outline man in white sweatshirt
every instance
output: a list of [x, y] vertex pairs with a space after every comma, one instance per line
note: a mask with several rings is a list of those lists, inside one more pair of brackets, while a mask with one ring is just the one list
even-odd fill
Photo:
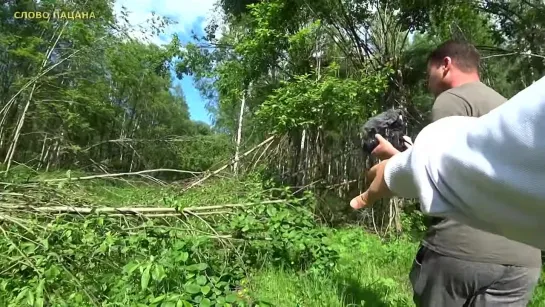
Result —
[[[468, 226], [453, 219], [435, 219], [428, 230], [415, 259], [410, 277], [413, 286], [415, 303], [419, 306], [526, 306], [540, 274], [541, 263], [540, 250], [522, 243]], [[428, 65], [429, 87], [436, 98], [432, 111], [432, 120], [436, 121], [449, 116], [468, 116], [479, 117], [502, 104], [506, 99], [479, 81], [478, 69], [479, 65], [479, 56], [474, 47], [466, 43], [453, 41], [447, 41], [436, 49], [430, 56]], [[382, 158], [388, 158], [397, 152], [386, 140], [379, 138], [380, 144], [373, 153]], [[453, 194], [459, 192], [454, 189]]]
[[499, 107], [479, 118], [461, 117], [449, 117], [430, 124], [421, 131], [411, 148], [377, 164], [367, 173], [371, 183], [367, 191], [352, 200], [350, 205], [357, 209], [371, 205], [380, 199], [395, 195], [408, 198], [419, 198], [422, 212], [430, 216], [447, 217], [484, 230], [545, 250], [545, 136], [545, 76]]

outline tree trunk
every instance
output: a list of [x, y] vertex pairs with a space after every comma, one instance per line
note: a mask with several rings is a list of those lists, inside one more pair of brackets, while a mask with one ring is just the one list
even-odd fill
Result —
[[307, 134], [307, 133], [306, 129], [303, 129], [302, 134], [299, 153], [299, 161], [297, 171], [298, 177], [297, 175], [298, 181], [297, 179], [296, 185], [304, 185], [305, 175], [305, 169], [304, 171], [305, 163], [305, 142]]
[[237, 174], [238, 176], [239, 160], [239, 156], [241, 139], [242, 129], [243, 125], [242, 124], [245, 105], [247, 91], [245, 90], [247, 89], [243, 90], [239, 116], [238, 123], [237, 134], [235, 152], [235, 158], [234, 156], [235, 161], [233, 166], [233, 170], [236, 176]]
[[[19, 118], [12, 142], [5, 158], [4, 163], [7, 163], [6, 172], [9, 172], [13, 157], [16, 150], [22, 127], [23, 127], [28, 109], [32, 100], [33, 95], [37, 85], [38, 80], [36, 78], [32, 84], [32, 88], [20, 118]], [[66, 21], [62, 27], [54, 43], [50, 46], [46, 52], [45, 57], [42, 63], [38, 72], [38, 76], [41, 76], [44, 69], [47, 65], [49, 59], [63, 33], [66, 27], [67, 23]], [[57, 65], [61, 63], [59, 62]]]
[[48, 138], [47, 139], [47, 134], [45, 134], [39, 159], [37, 169], [35, 170], [39, 170], [42, 167], [43, 163], [45, 160], [45, 150]]

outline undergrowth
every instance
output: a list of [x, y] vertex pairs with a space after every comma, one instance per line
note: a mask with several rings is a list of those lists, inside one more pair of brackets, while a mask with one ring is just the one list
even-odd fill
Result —
[[[3, 201], [19, 204], [2, 206], [4, 222], [1, 226], [0, 251], [4, 257], [0, 261], [3, 270], [0, 274], [0, 306], [266, 306], [270, 303], [257, 300], [240, 291], [243, 279], [265, 266], [323, 275], [334, 268], [339, 253], [330, 246], [325, 229], [318, 227], [310, 210], [314, 204], [311, 193], [295, 199], [288, 190], [276, 189], [264, 190], [261, 178], [249, 178], [245, 181], [219, 180], [211, 185], [182, 194], [173, 188], [158, 189], [154, 192], [136, 187], [128, 182], [100, 185], [79, 181], [63, 181], [62, 185], [30, 184], [33, 180], [6, 185]], [[215, 205], [233, 210], [218, 212], [205, 216], [186, 214], [175, 217], [118, 216], [91, 214], [86, 216], [63, 214], [47, 215], [37, 212], [37, 208], [53, 204], [66, 207], [89, 206], [135, 206], [143, 204], [177, 208], [180, 212], [183, 208]], [[250, 203], [254, 205], [237, 208], [222, 206], [227, 203]], [[259, 203], [274, 198], [282, 201], [270, 204]], [[118, 193], [96, 193], [102, 189]]]
[[[0, 306], [223, 306], [412, 306], [411, 289], [407, 276], [418, 244], [417, 233], [424, 227], [421, 217], [409, 214], [403, 215], [402, 222], [405, 234], [382, 239], [358, 227], [331, 228], [317, 222], [315, 209], [328, 204], [316, 203], [320, 198], [308, 193], [294, 197], [290, 189], [274, 186], [256, 174], [242, 180], [228, 179], [211, 179], [205, 184], [181, 194], [182, 186], [164, 186], [135, 181], [106, 179], [78, 181], [72, 179], [83, 174], [61, 172], [45, 174], [14, 172], [0, 195], [1, 224], [0, 251]], [[138, 208], [143, 207], [177, 208], [179, 217], [134, 215], [113, 216], [109, 215], [47, 214], [34, 211], [45, 206]], [[545, 286], [542, 279], [529, 306], [543, 306], [545, 301]], [[216, 208], [207, 215], [180, 214], [186, 209], [205, 206]], [[71, 180], [43, 182], [64, 177]], [[246, 204], [238, 207], [225, 204]]]

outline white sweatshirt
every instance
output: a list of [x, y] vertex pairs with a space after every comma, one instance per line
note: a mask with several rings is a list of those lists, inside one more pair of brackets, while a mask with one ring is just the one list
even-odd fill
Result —
[[545, 250], [545, 76], [499, 107], [479, 118], [457, 116], [444, 118], [425, 127], [417, 137], [412, 148], [396, 155], [387, 162], [385, 170], [385, 181], [392, 192], [402, 197], [420, 199], [422, 212], [434, 216], [451, 218], [474, 227], [510, 238]]

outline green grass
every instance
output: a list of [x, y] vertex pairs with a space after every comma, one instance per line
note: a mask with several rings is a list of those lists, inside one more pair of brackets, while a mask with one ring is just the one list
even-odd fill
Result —
[[251, 294], [258, 298], [274, 303], [279, 306], [408, 306], [412, 302], [410, 285], [406, 276], [412, 262], [412, 256], [416, 252], [417, 244], [405, 240], [401, 240], [385, 244], [377, 237], [370, 235], [362, 230], [354, 228], [336, 231], [330, 237], [341, 256], [338, 269], [334, 272], [325, 276], [289, 272], [279, 269], [265, 269], [255, 274], [249, 281], [248, 289]]
[[[412, 306], [412, 291], [408, 279], [408, 274], [419, 243], [406, 238], [384, 241], [377, 236], [366, 232], [361, 228], [328, 229], [328, 239], [341, 256], [334, 271], [325, 275], [310, 273], [303, 273], [265, 265], [252, 273], [242, 286], [245, 292], [255, 299], [266, 301], [278, 306], [325, 306], [329, 307], [344, 306]], [[111, 181], [101, 180], [81, 182], [62, 186], [63, 190], [86, 200], [96, 205], [121, 206], [182, 206], [217, 205], [229, 203], [245, 202], [261, 192], [257, 184], [232, 180], [211, 180], [203, 187], [192, 189], [182, 195], [177, 194], [180, 188], [175, 189], [142, 184], [128, 184], [121, 181]], [[545, 275], [543, 275], [538, 286], [535, 290], [532, 301], [528, 306], [545, 306]], [[44, 175], [40, 173], [39, 178], [55, 178], [67, 176], [63, 171]]]
[[[271, 302], [278, 306], [329, 306], [333, 307], [342, 306], [413, 306], [411, 285], [408, 280], [408, 275], [418, 244], [407, 239], [400, 239], [389, 242], [383, 242], [376, 236], [356, 228], [347, 228], [335, 232], [330, 238], [336, 242], [335, 246], [340, 252], [341, 257], [337, 272], [324, 276], [318, 276], [287, 271], [279, 269], [264, 269], [256, 273], [249, 281], [248, 290], [254, 297]], [[545, 306], [545, 274], [543, 274], [537, 287], [534, 292], [532, 300], [528, 306], [532, 307]]]
[[542, 272], [541, 277], [535, 290], [534, 289], [532, 300], [528, 306], [533, 307], [544, 307], [545, 305], [545, 271], [542, 270]]
[[191, 189], [181, 194], [182, 186], [167, 187], [140, 183], [128, 183], [121, 181], [114, 182], [103, 180], [92, 182], [73, 182], [70, 186], [71, 192], [80, 195], [85, 195], [85, 199], [97, 205], [121, 207], [137, 206], [140, 207], [153, 207], [157, 206], [170, 207], [180, 206], [181, 207], [204, 206], [238, 203], [248, 201], [248, 195], [254, 195], [258, 192], [257, 187], [233, 180], [215, 180], [211, 179], [205, 186], [199, 188]]

